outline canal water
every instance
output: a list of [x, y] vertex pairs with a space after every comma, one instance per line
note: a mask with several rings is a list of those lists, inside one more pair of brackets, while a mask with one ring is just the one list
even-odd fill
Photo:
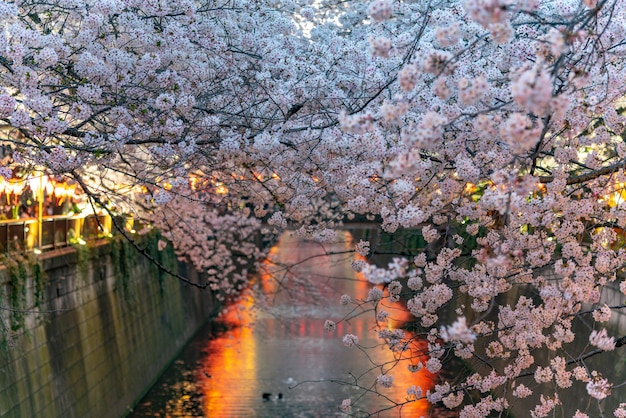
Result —
[[[344, 399], [351, 399], [353, 417], [449, 417], [457, 415], [445, 409], [432, 406], [424, 400], [407, 403], [407, 388], [413, 385], [421, 387], [424, 392], [434, 386], [434, 377], [424, 369], [411, 373], [408, 366], [427, 361], [422, 352], [413, 350], [407, 358], [397, 360], [379, 338], [372, 324], [371, 304], [341, 306], [341, 294], [365, 300], [372, 285], [352, 269], [354, 242], [349, 232], [343, 232], [333, 244], [323, 245], [284, 234], [271, 252], [254, 282], [256, 291], [228, 309], [226, 313], [203, 328], [162, 377], [132, 411], [129, 417], [202, 417], [239, 418], [249, 417], [286, 418], [347, 417], [339, 408]], [[592, 402], [583, 384], [577, 381], [561, 400], [561, 416], [571, 416], [578, 410], [587, 411], [590, 416], [611, 416], [620, 402], [626, 402], [626, 362], [620, 349], [587, 360], [587, 365], [616, 383], [609, 398], [601, 402]], [[538, 404], [543, 390], [529, 377], [523, 383], [534, 389], [534, 395], [510, 405], [514, 417], [528, 417], [528, 406]], [[588, 351], [586, 335], [591, 331], [589, 325], [579, 321], [573, 330], [580, 337], [568, 350], [571, 356]], [[411, 319], [406, 310], [387, 307], [390, 315], [387, 326], [391, 331]], [[607, 327], [610, 335], [622, 335], [626, 330], [626, 315], [622, 310]], [[358, 335], [360, 347], [348, 348], [341, 341], [345, 333]], [[389, 389], [376, 384], [377, 377], [385, 373], [394, 375], [394, 383]], [[623, 296], [617, 291], [603, 296], [612, 307], [623, 302]], [[540, 364], [549, 364], [550, 352], [538, 352], [533, 354]], [[326, 320], [337, 321], [336, 331], [329, 332], [323, 328]], [[419, 351], [420, 340], [413, 340]], [[443, 371], [454, 375], [456, 370]]]
[[[355, 305], [341, 306], [340, 295], [348, 294], [355, 298], [366, 298], [371, 285], [351, 269], [354, 245], [349, 233], [345, 232], [334, 244], [324, 245], [284, 235], [273, 249], [255, 283], [260, 291], [232, 307], [216, 321], [211, 321], [194, 339], [162, 377], [133, 410], [130, 417], [307, 417], [346, 417], [339, 408], [344, 399], [351, 399], [353, 416], [408, 417], [429, 416], [431, 406], [424, 400], [408, 403], [400, 409], [391, 407], [407, 400], [406, 389], [412, 385], [420, 386], [424, 392], [433, 387], [433, 378], [425, 369], [412, 373], [408, 369], [408, 361], [418, 362], [419, 358], [397, 362], [370, 326], [373, 313], [355, 309]], [[343, 345], [342, 336], [348, 333], [358, 335], [362, 346], [368, 347], [367, 354], [357, 347], [349, 348]], [[375, 387], [376, 378], [385, 371], [394, 375], [394, 384], [391, 388]], [[324, 329], [326, 319], [338, 322], [336, 330], [331, 333]], [[394, 321], [390, 319], [388, 327], [394, 328]], [[260, 305], [265, 305], [264, 309], [254, 309]]]

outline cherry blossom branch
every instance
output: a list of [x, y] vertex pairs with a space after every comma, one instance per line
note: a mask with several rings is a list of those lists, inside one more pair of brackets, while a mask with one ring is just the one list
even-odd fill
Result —
[[[588, 173], [583, 174], [569, 177], [565, 180], [567, 185], [571, 185], [583, 183], [596, 179], [603, 176], [616, 173], [620, 169], [624, 169], [626, 166], [626, 160], [624, 160], [601, 168]], [[540, 183], [544, 184], [548, 184], [554, 181], [554, 176], [538, 176]]]
[[172, 271], [166, 267], [150, 254], [146, 249], [141, 247], [136, 241], [132, 239], [126, 231], [123, 225], [120, 224], [115, 213], [112, 212], [104, 202], [102, 202], [99, 196], [91, 192], [90, 187], [85, 182], [80, 175], [73, 171], [72, 175], [75, 180], [79, 183], [83, 190], [95, 204], [104, 209], [111, 218], [115, 228], [137, 251], [160, 270], [177, 279], [187, 284], [201, 289], [205, 289], [208, 287], [208, 283], [203, 284], [197, 283], [186, 278], [177, 273]]

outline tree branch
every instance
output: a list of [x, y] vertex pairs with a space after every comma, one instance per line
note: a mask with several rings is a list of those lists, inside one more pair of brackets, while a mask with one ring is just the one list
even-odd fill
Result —
[[[626, 159], [618, 162], [587, 173], [575, 176], [568, 177], [566, 181], [566, 185], [571, 185], [583, 183], [600, 177], [614, 173], [620, 169], [624, 169], [626, 166]], [[550, 183], [554, 181], [554, 176], [540, 176], [539, 179], [540, 183], [545, 184]]]

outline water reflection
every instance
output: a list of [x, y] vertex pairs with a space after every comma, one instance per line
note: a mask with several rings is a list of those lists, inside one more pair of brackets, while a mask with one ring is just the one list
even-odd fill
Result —
[[[323, 247], [316, 243], [300, 241], [285, 234], [271, 253], [255, 284], [259, 290], [254, 299], [250, 296], [204, 329], [134, 411], [133, 417], [344, 417], [338, 408], [344, 398], [353, 401], [353, 414], [358, 417], [379, 411], [378, 417], [454, 416], [450, 411], [436, 410], [424, 400], [409, 403], [400, 408], [387, 409], [407, 400], [406, 388], [419, 385], [424, 392], [433, 386], [433, 377], [424, 369], [413, 374], [406, 366], [427, 362], [426, 341], [415, 339], [410, 352], [405, 352], [398, 362], [378, 337], [371, 323], [372, 313], [359, 317], [360, 308], [347, 320], [339, 322], [352, 308], [338, 305], [342, 293], [365, 300], [371, 287], [361, 275], [353, 272], [349, 265], [353, 259], [351, 236], [347, 233], [336, 244]], [[626, 364], [620, 351], [616, 350], [591, 359], [587, 362], [619, 385], [624, 379]], [[572, 416], [576, 409], [585, 409], [589, 401], [584, 384], [575, 383], [562, 402], [562, 416]], [[398, 304], [384, 307], [390, 314], [385, 326], [388, 330], [402, 329], [413, 317]], [[510, 404], [515, 416], [528, 416], [528, 407], [539, 402], [538, 397], [545, 391], [528, 377], [524, 383], [536, 391], [533, 397]], [[626, 384], [614, 388], [610, 398], [596, 408], [610, 414], [626, 397]], [[365, 352], [344, 347], [340, 340], [347, 332], [358, 335], [362, 346], [371, 348]], [[577, 340], [583, 347], [567, 346], [571, 353], [583, 352], [589, 326], [577, 323], [575, 332], [583, 337]], [[376, 377], [384, 372], [394, 375], [394, 384], [390, 389], [375, 385]], [[332, 333], [325, 332], [323, 325], [326, 319], [337, 321], [337, 329]], [[533, 352], [540, 364], [548, 364], [548, 352]], [[511, 294], [509, 303], [515, 303], [519, 295]], [[262, 393], [271, 393], [270, 400], [263, 400]], [[261, 312], [251, 308], [258, 305], [266, 307]], [[618, 326], [622, 319], [611, 334], [621, 335]], [[283, 399], [275, 399], [280, 392]], [[504, 364], [496, 364], [501, 370]]]
[[[322, 417], [347, 416], [338, 409], [343, 399], [352, 398], [354, 416], [365, 416], [380, 410], [376, 417], [416, 417], [429, 415], [430, 405], [424, 400], [405, 404], [401, 409], [392, 407], [407, 400], [406, 389], [415, 384], [425, 391], [433, 387], [433, 379], [425, 369], [412, 374], [407, 366], [418, 361], [419, 357], [396, 360], [372, 327], [370, 313], [339, 322], [350, 310], [338, 303], [342, 293], [365, 299], [371, 285], [349, 267], [353, 258], [351, 236], [346, 232], [336, 244], [324, 246], [285, 235], [273, 250], [256, 284], [262, 291], [255, 301], [250, 296], [202, 332], [183, 353], [180, 358], [137, 407], [131, 416], [282, 417]], [[358, 335], [362, 346], [371, 348], [366, 351], [344, 347], [340, 339], [347, 333]], [[390, 310], [392, 319], [387, 326], [393, 330], [408, 319], [399, 310]], [[390, 389], [375, 385], [377, 376], [383, 373], [394, 375], [394, 384]], [[332, 334], [323, 329], [325, 319], [338, 321], [337, 329]], [[267, 305], [262, 311], [252, 309], [254, 304]], [[263, 393], [271, 393], [270, 400], [263, 400]], [[282, 399], [276, 399], [279, 393], [283, 394]]]
[[257, 375], [257, 340], [253, 334], [252, 319], [247, 308], [254, 302], [249, 298], [241, 302], [244, 309], [229, 311], [222, 319], [222, 323], [232, 327], [229, 331], [219, 335], [208, 343], [206, 350], [206, 355], [200, 362], [201, 369], [199, 375], [200, 387], [205, 399], [203, 411], [211, 411], [211, 416], [255, 416], [254, 411], [245, 406], [238, 408], [233, 407], [241, 404], [240, 399], [255, 399], [259, 393]]

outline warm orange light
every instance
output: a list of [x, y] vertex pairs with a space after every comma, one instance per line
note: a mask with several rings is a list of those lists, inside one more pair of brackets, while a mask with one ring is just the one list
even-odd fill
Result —
[[469, 182], [465, 184], [465, 185], [463, 193], [466, 195], [470, 195], [474, 193], [477, 189], [477, 186], [474, 184]]
[[16, 195], [21, 195], [26, 186], [25, 182], [16, 180], [13, 184], [13, 193]]
[[5, 182], [3, 186], [3, 190], [5, 193], [6, 200], [7, 204], [10, 204], [10, 195], [12, 192], [12, 187], [10, 183], [9, 182]]
[[59, 183], [55, 185], [54, 189], [54, 193], [55, 197], [59, 198], [64, 197], [65, 193], [65, 189], [63, 185]]
[[[256, 375], [257, 351], [256, 337], [253, 332], [251, 325], [253, 321], [250, 310], [254, 300], [249, 296], [241, 301], [241, 306], [232, 309], [223, 317], [222, 322], [234, 326], [229, 332], [218, 336], [210, 341], [206, 351], [211, 354], [202, 359], [204, 373], [200, 376], [205, 396], [205, 411], [210, 412], [210, 416], [227, 416], [233, 405], [237, 403], [239, 398], [245, 399], [259, 396], [259, 392]], [[233, 391], [233, 380], [244, 380], [250, 384], [239, 386]]]
[[219, 182], [215, 184], [217, 185], [216, 186], [215, 190], [216, 194], [220, 195], [224, 195], [228, 194], [228, 189], [223, 183]]
[[[390, 372], [394, 377], [394, 385], [384, 393], [399, 403], [404, 401], [408, 398], [406, 389], [414, 385], [421, 388], [425, 396], [426, 391], [433, 389], [436, 377], [425, 368], [413, 373], [409, 369], [409, 365], [425, 364], [428, 360], [428, 344], [426, 340], [416, 337], [409, 331], [405, 331], [405, 340], [410, 340], [410, 347], [407, 351], [395, 354], [395, 362], [393, 353], [387, 349], [376, 354], [379, 362], [388, 364]], [[386, 328], [391, 330], [404, 328], [405, 325], [415, 320], [406, 307], [398, 303], [387, 303], [383, 300], [379, 306], [391, 314], [387, 320]], [[424, 396], [420, 399], [413, 399], [402, 407], [402, 414], [410, 417], [429, 416], [431, 405]], [[362, 273], [355, 273], [357, 281], [355, 287], [356, 297], [364, 300], [372, 286]], [[355, 259], [366, 260], [363, 256], [355, 253]], [[365, 328], [362, 333], [370, 331]], [[381, 322], [379, 326], [386, 327]], [[355, 321], [351, 321], [354, 326]], [[360, 322], [365, 324], [365, 320]]]
[[547, 188], [545, 184], [541, 183], [538, 183], [537, 186], [538, 190], [542, 193], [546, 193], [547, 192]]
[[235, 180], [244, 180], [245, 178], [245, 176], [237, 174], [238, 173], [231, 173], [231, 177]]
[[46, 188], [45, 187], [47, 183], [47, 179], [46, 175], [41, 177], [32, 177], [28, 180], [29, 184], [29, 186], [35, 196], [39, 196], [40, 190], [44, 188]]
[[[232, 416], [233, 405], [244, 404], [250, 399], [259, 399], [262, 391], [274, 389], [258, 378], [270, 364], [259, 364], [259, 360], [266, 361], [265, 357], [259, 357], [264, 351], [259, 339], [259, 333], [253, 333], [251, 326], [265, 325], [263, 334], [273, 336], [276, 332], [295, 337], [322, 338], [332, 340], [346, 333], [353, 333], [362, 337], [367, 346], [381, 342], [376, 337], [372, 338], [369, 316], [355, 316], [347, 320], [338, 322], [336, 332], [330, 333], [324, 330], [324, 320], [317, 317], [302, 316], [285, 323], [251, 315], [249, 309], [254, 301], [249, 295], [240, 301], [242, 307], [231, 310], [220, 321], [232, 326], [225, 332], [214, 336], [203, 351], [207, 355], [201, 360], [202, 370], [196, 375], [204, 394], [204, 412], [209, 416]], [[412, 374], [407, 365], [427, 362], [427, 342], [407, 333], [412, 348], [402, 353], [393, 353], [388, 350], [370, 350], [372, 363], [383, 365], [384, 371], [394, 376], [394, 386], [380, 390], [385, 397], [398, 404], [410, 401], [402, 406], [402, 416], [429, 416], [431, 405], [424, 398], [417, 400], [408, 398], [406, 390], [413, 385], [421, 387], [424, 394], [434, 386], [433, 376], [424, 369]], [[284, 235], [277, 246], [273, 246], [257, 277], [261, 290], [268, 299], [280, 298], [279, 289], [291, 286], [289, 275], [285, 275], [284, 265], [298, 265], [305, 270], [315, 267], [315, 274], [321, 277], [338, 277], [355, 278], [349, 263], [338, 262], [337, 257], [321, 254], [310, 262], [306, 258], [320, 249], [316, 246], [302, 245], [302, 251], [291, 251], [297, 238]], [[356, 298], [365, 298], [371, 286], [360, 273], [356, 283], [351, 281], [340, 282], [340, 286]], [[401, 323], [414, 319], [400, 304], [394, 304], [386, 309], [393, 314], [391, 328], [400, 327]], [[322, 286], [318, 289], [321, 296], [334, 300], [338, 299], [337, 289], [333, 286], [326, 288]], [[346, 231], [344, 239], [338, 245], [344, 250], [354, 247]], [[328, 357], [328, 363], [320, 360], [320, 367], [335, 367], [332, 358]], [[373, 379], [380, 372], [377, 367], [372, 376], [363, 377], [363, 381]], [[187, 401], [181, 395], [176, 402]]]
[[21, 195], [26, 185], [25, 181], [19, 181], [15, 179], [10, 179], [9, 182], [6, 182], [4, 188], [6, 195], [7, 204], [10, 204], [10, 195], [13, 194], [14, 196], [14, 200], [13, 204], [17, 205], [18, 201], [18, 196]]
[[608, 186], [605, 192], [599, 200], [600, 201], [606, 202], [607, 206], [611, 207], [615, 207], [619, 205], [623, 205], [626, 200], [626, 193], [625, 186], [626, 188], [626, 183], [618, 182], [617, 181], [612, 184]]

